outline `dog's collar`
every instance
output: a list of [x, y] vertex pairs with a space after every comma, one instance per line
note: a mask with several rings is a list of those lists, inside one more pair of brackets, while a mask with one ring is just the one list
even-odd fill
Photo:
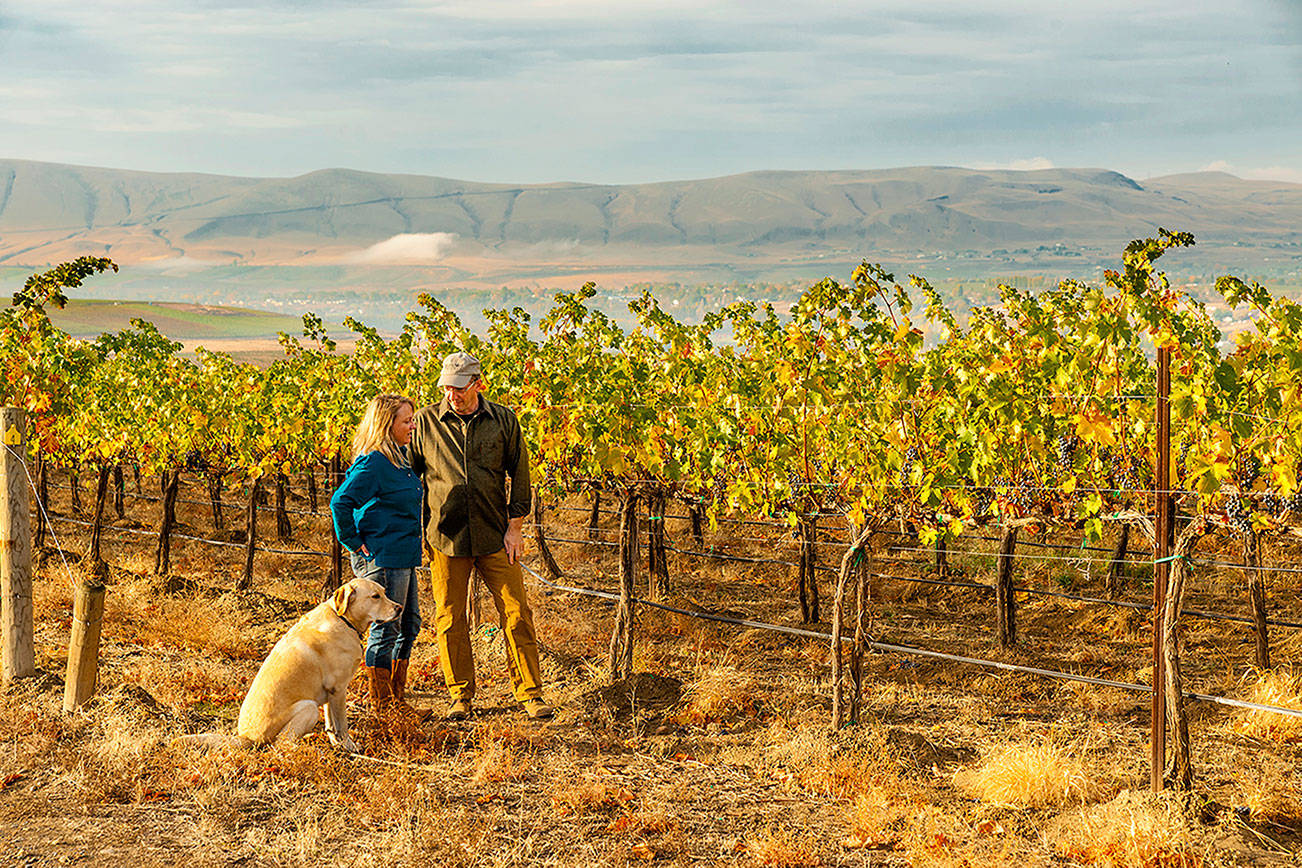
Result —
[[362, 645], [366, 646], [366, 641], [361, 631], [350, 621], [331, 607], [331, 611], [334, 611], [337, 617], [347, 625], [357, 636]]

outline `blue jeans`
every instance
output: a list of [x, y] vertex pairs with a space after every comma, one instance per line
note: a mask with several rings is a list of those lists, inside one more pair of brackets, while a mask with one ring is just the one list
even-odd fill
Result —
[[370, 629], [365, 656], [366, 666], [392, 669], [392, 661], [409, 659], [422, 623], [419, 611], [418, 590], [415, 568], [384, 568], [376, 565], [357, 552], [351, 552], [351, 566], [355, 577], [374, 581], [383, 586], [387, 597], [403, 606], [400, 617], [393, 621], [373, 624]]

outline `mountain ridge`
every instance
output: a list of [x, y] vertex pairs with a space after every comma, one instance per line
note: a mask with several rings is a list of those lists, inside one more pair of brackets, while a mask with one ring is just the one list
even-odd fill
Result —
[[[1302, 246], [1302, 184], [1245, 180], [1220, 172], [1167, 175], [1138, 181], [1106, 168], [983, 170], [939, 166], [865, 170], [759, 170], [720, 177], [623, 185], [580, 182], [517, 184], [465, 181], [437, 176], [325, 168], [289, 178], [261, 178], [193, 172], [157, 173], [0, 158], [0, 265], [38, 266], [87, 253], [111, 256], [123, 264], [185, 260], [207, 264], [298, 265], [356, 261], [427, 265], [456, 261], [471, 268], [477, 259], [518, 259], [521, 265], [658, 260], [688, 263], [890, 251], [905, 255], [934, 251], [994, 251], [1012, 246], [1056, 245], [1114, 250], [1131, 238], [1152, 235], [1159, 226], [1193, 232], [1203, 246]], [[411, 235], [411, 243], [385, 244]]]

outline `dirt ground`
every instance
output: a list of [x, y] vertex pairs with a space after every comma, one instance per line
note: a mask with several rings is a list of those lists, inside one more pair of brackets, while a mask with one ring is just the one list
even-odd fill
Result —
[[[19, 680], [0, 695], [0, 865], [300, 865], [309, 863], [427, 865], [1127, 865], [1164, 866], [1296, 864], [1302, 845], [1302, 782], [1297, 769], [1302, 729], [1291, 720], [1195, 702], [1190, 708], [1195, 780], [1192, 795], [1149, 795], [1147, 694], [881, 653], [866, 658], [860, 721], [832, 732], [827, 644], [639, 608], [634, 677], [611, 685], [605, 671], [612, 604], [531, 584], [553, 721], [529, 722], [511, 699], [500, 632], [486, 597], [474, 636], [480, 686], [475, 717], [461, 724], [440, 720], [445, 701], [426, 588], [421, 598], [427, 626], [412, 657], [412, 702], [437, 713], [425, 724], [371, 710], [360, 676], [350, 687], [349, 713], [362, 756], [333, 751], [320, 729], [296, 746], [208, 752], [172, 743], [182, 733], [232, 729], [244, 691], [271, 644], [317, 599], [323, 559], [259, 554], [256, 591], [231, 592], [242, 551], [178, 540], [170, 580], [151, 576], [153, 538], [124, 532], [157, 527], [154, 503], [128, 498], [126, 515], [105, 538], [110, 572], [97, 697], [73, 715], [60, 710], [77, 556], [66, 566], [52, 546], [39, 555], [35, 581], [38, 678]], [[1149, 638], [1146, 613], [1046, 596], [1019, 596], [1019, 648], [1002, 653], [993, 642], [993, 599], [980, 591], [877, 578], [872, 586], [872, 635], [880, 640], [1132, 682], [1146, 682]], [[1272, 635], [1277, 666], [1265, 674], [1251, 669], [1252, 635], [1243, 623], [1190, 619], [1185, 632], [1187, 690], [1297, 704], [1297, 632], [1280, 628]], [[673, 604], [798, 627], [793, 567], [730, 563], [670, 553]], [[1050, 551], [1027, 546], [1017, 582], [1060, 592], [1101, 595], [1102, 572], [1096, 564], [1034, 558]], [[703, 541], [735, 555], [795, 560], [796, 546], [776, 530], [723, 524]], [[609, 548], [553, 543], [570, 583], [612, 589], [616, 554]], [[1207, 568], [1195, 576], [1192, 608], [1244, 613], [1247, 587], [1237, 570]], [[322, 549], [329, 524], [294, 497], [294, 538], [276, 547]], [[1268, 581], [1273, 617], [1297, 621], [1297, 575], [1280, 573]], [[992, 542], [982, 550], [950, 556], [957, 580], [990, 582]], [[876, 555], [880, 573], [927, 576], [923, 553], [899, 550]], [[586, 518], [579, 501], [547, 515], [552, 535], [580, 539]], [[182, 533], [213, 536], [206, 505], [181, 504]], [[84, 551], [83, 529], [57, 525], [63, 550]], [[671, 543], [695, 549], [686, 521], [668, 521]], [[1296, 546], [1268, 549], [1271, 564], [1300, 565]], [[1229, 562], [1236, 554], [1209, 543], [1199, 557]], [[55, 513], [70, 515], [66, 489], [54, 490]], [[1137, 568], [1129, 598], [1147, 594]], [[183, 488], [182, 499], [201, 500], [198, 485]], [[614, 539], [612, 516], [597, 537]]]

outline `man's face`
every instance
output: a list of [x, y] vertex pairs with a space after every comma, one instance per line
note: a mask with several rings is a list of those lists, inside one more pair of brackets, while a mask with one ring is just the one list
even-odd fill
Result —
[[482, 379], [477, 378], [461, 389], [448, 385], [442, 387], [445, 396], [449, 404], [456, 413], [463, 415], [468, 415], [476, 411], [479, 405], [479, 395], [483, 388]]

